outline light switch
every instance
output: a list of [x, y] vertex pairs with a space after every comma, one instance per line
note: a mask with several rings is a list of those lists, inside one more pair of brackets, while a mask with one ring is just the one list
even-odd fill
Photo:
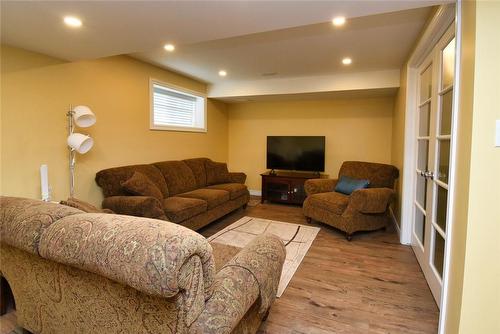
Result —
[[495, 141], [495, 145], [496, 147], [500, 147], [500, 120], [496, 120], [496, 128]]

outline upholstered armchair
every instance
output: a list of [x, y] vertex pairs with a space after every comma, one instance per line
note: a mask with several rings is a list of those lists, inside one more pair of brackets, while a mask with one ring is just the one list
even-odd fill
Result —
[[376, 230], [387, 226], [391, 220], [389, 206], [395, 197], [394, 184], [399, 175], [398, 169], [392, 165], [355, 161], [346, 161], [341, 166], [338, 177], [345, 176], [358, 179], [367, 179], [371, 182], [368, 188], [354, 191], [350, 196], [334, 191], [337, 183], [338, 179], [311, 179], [306, 181], [305, 186], [307, 197], [303, 205], [303, 212], [309, 223], [312, 219], [327, 224], [345, 232], [347, 240], [351, 240], [352, 234], [358, 231], [367, 231]]

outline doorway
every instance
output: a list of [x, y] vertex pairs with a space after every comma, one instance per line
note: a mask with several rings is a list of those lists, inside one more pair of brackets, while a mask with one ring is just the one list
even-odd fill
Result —
[[415, 143], [414, 159], [413, 197], [411, 243], [416, 256], [438, 306], [440, 306], [445, 258], [445, 246], [447, 238], [447, 228], [448, 222], [447, 215], [449, 199], [450, 152], [452, 136], [452, 119], [454, 86], [455, 46], [454, 25], [451, 25], [417, 69], [418, 76], [416, 88]]

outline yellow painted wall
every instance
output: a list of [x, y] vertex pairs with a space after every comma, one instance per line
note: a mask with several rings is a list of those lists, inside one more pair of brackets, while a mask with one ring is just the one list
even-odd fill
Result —
[[326, 173], [333, 177], [337, 177], [338, 171], [343, 161], [348, 160], [360, 160], [387, 163], [391, 162], [391, 144], [393, 101], [392, 97], [384, 98], [360, 99], [299, 100], [262, 102], [251, 102], [232, 104], [228, 105], [229, 127], [229, 163], [230, 169], [246, 172], [248, 176], [247, 183], [251, 190], [261, 190], [261, 184], [260, 173], [266, 171], [266, 136], [271, 135], [313, 135], [326, 136]]
[[196, 81], [125, 56], [118, 56], [89, 61], [66, 63], [41, 55], [2, 45], [1, 109], [2, 183], [2, 194], [35, 198], [40, 198], [39, 165], [45, 163], [49, 165], [49, 177], [54, 201], [66, 198], [69, 192], [66, 139], [67, 134], [65, 114], [70, 104], [76, 105], [81, 104], [87, 105], [96, 113], [97, 121], [93, 127], [77, 131], [90, 134], [95, 140], [94, 147], [86, 155], [77, 155], [76, 176], [76, 196], [99, 206], [102, 198], [101, 190], [94, 182], [95, 173], [101, 169], [121, 165], [205, 156], [220, 161], [227, 161], [228, 127], [226, 105], [217, 101], [208, 100], [208, 133], [149, 131], [149, 78], [153, 77], [162, 81], [200, 92], [206, 92], [206, 85]]
[[500, 94], [499, 80], [500, 76], [500, 40], [498, 34], [500, 30], [500, 1], [476, 1], [475, 52], [471, 144], [467, 236], [464, 269], [462, 303], [460, 323], [460, 333], [500, 333], [500, 167], [500, 147], [494, 147], [495, 120], [500, 120], [500, 109], [498, 101]]

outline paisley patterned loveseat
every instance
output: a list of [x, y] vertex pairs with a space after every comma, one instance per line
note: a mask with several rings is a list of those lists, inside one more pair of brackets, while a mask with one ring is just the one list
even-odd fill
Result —
[[100, 213], [86, 213], [71, 207], [22, 198], [0, 197], [0, 273], [10, 286], [15, 300], [18, 325], [34, 333], [255, 333], [274, 300], [285, 256], [285, 249], [281, 241], [273, 235], [261, 235], [243, 249], [225, 247], [218, 244], [213, 246], [202, 236], [191, 230], [173, 223], [151, 219]]

